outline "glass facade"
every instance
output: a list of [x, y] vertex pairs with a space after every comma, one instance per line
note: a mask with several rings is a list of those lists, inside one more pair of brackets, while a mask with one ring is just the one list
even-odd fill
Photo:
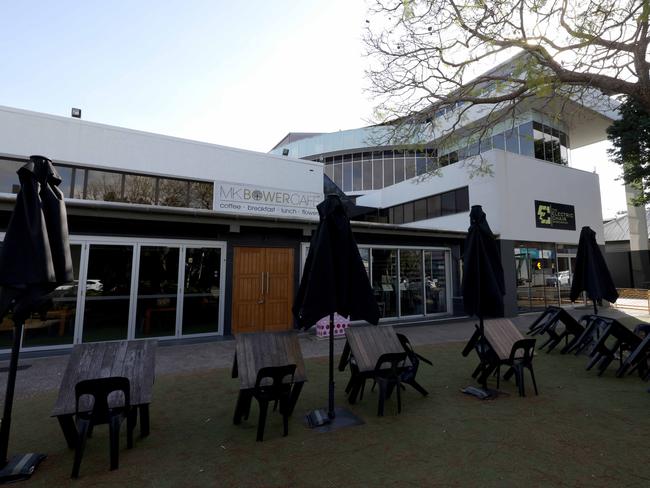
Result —
[[439, 194], [387, 208], [388, 218], [388, 223], [397, 224], [402, 224], [470, 211], [469, 210], [469, 194], [468, 187], [463, 187]]
[[[64, 165], [54, 164], [62, 179], [60, 188], [65, 198], [71, 198], [102, 201], [203, 209], [213, 209], [213, 183], [123, 172], [102, 170]], [[0, 159], [0, 193], [18, 193], [19, 183], [16, 172], [26, 161]]]
[[173, 336], [175, 332], [177, 305], [179, 258], [179, 247], [142, 246], [140, 252], [135, 333], [135, 338]]
[[85, 297], [83, 303], [84, 309], [83, 342], [90, 342], [126, 339], [128, 330], [131, 292], [131, 278], [133, 258], [133, 245], [115, 245], [91, 244], [88, 256], [88, 260]]
[[[394, 318], [435, 314], [442, 314], [450, 312], [448, 301], [450, 295], [448, 275], [449, 250], [371, 247], [361, 246], [359, 250], [365, 268], [369, 276], [374, 295], [379, 306], [381, 318]], [[308, 251], [308, 245], [303, 255], [303, 261]]]
[[[127, 239], [115, 239], [105, 242], [72, 238], [71, 249], [74, 282], [57, 287], [52, 294], [52, 300], [27, 319], [22, 342], [23, 348], [44, 348], [69, 346], [75, 343], [157, 337], [181, 337], [196, 334], [215, 334], [220, 332], [223, 313], [222, 281], [225, 270], [225, 245], [198, 242], [194, 245], [163, 240], [142, 239], [146, 242], [131, 242]], [[0, 349], [11, 348], [14, 327], [8, 317], [0, 322]]]
[[77, 301], [79, 289], [79, 270], [81, 254], [81, 245], [73, 244], [71, 248], [71, 253], [73, 269], [73, 283], [63, 285], [58, 287], [52, 294], [52, 303], [41, 314], [35, 314], [26, 321], [23, 338], [23, 347], [64, 345], [73, 343], [74, 336]]
[[575, 267], [576, 246], [549, 243], [521, 242], [515, 245], [514, 255], [516, 271], [517, 295], [518, 307], [520, 311], [530, 311], [541, 310], [550, 305], [565, 305], [570, 303], [569, 295]]
[[221, 265], [221, 250], [217, 248], [201, 248], [187, 247], [185, 261], [185, 276], [183, 289], [184, 297], [182, 331], [184, 335], [191, 334], [217, 332], [218, 328], [218, 315], [221, 296], [220, 289]]
[[402, 150], [394, 149], [370, 152], [355, 152], [343, 155], [325, 157], [323, 161], [325, 165], [325, 172], [344, 192], [376, 190], [422, 175], [438, 167], [443, 167], [490, 150], [494, 148], [567, 166], [569, 161], [568, 136], [561, 130], [538, 122], [528, 121], [491, 136], [484, 137], [480, 142], [470, 143], [466, 146], [458, 149], [443, 151], [432, 147], [419, 150]]

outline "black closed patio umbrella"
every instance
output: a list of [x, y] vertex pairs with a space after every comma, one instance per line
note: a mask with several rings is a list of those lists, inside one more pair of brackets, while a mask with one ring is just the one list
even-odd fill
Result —
[[320, 219], [318, 226], [312, 237], [301, 280], [293, 307], [293, 311], [298, 327], [307, 329], [324, 317], [330, 317], [329, 364], [329, 399], [327, 415], [330, 421], [336, 418], [334, 403], [334, 314], [336, 313], [354, 320], [364, 320], [375, 325], [379, 322], [379, 308], [374, 296], [371, 285], [350, 226], [349, 220], [340, 198], [336, 195], [327, 195], [326, 199], [317, 206]]
[[597, 314], [597, 304], [604, 299], [612, 303], [616, 301], [619, 296], [600, 248], [596, 241], [596, 234], [589, 226], [584, 226], [581, 230], [570, 293], [571, 302], [575, 302], [584, 290], [587, 295], [588, 299], [592, 300], [595, 314]]
[[8, 313], [12, 313], [14, 339], [11, 354], [2, 422], [0, 428], [0, 462], [4, 468], [0, 472], [0, 482], [29, 477], [36, 466], [45, 456], [38, 454], [28, 454], [14, 457], [7, 462], [9, 433], [18, 359], [24, 322], [34, 312], [41, 309], [49, 299], [49, 294], [59, 285], [73, 281], [72, 266], [69, 243], [66, 212], [62, 194], [58, 187], [61, 181], [50, 160], [41, 156], [31, 156], [29, 161], [17, 171], [21, 186], [7, 230], [0, 255], [0, 320]]
[[464, 308], [467, 315], [476, 315], [479, 319], [481, 334], [483, 333], [483, 319], [490, 316], [495, 317], [503, 316], [504, 308], [503, 297], [505, 293], [504, 274], [495, 238], [486, 219], [486, 215], [479, 204], [471, 207], [470, 216], [470, 225], [466, 239], [463, 258], [463, 280], [462, 285]]

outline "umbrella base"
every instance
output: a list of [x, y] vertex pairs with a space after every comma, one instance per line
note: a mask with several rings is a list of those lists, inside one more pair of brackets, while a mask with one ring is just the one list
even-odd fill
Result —
[[340, 407], [335, 407], [335, 417], [332, 419], [328, 418], [327, 409], [320, 409], [309, 412], [305, 417], [305, 422], [307, 426], [318, 432], [331, 432], [343, 428], [366, 424], [363, 420], [355, 415], [347, 409]]
[[486, 400], [495, 399], [500, 395], [506, 395], [498, 390], [487, 388], [480, 388], [472, 386], [469, 386], [465, 388], [460, 390], [463, 393], [473, 396], [482, 400]]
[[47, 456], [43, 454], [33, 453], [14, 455], [0, 471], [0, 484], [9, 483], [29, 479], [34, 472], [36, 468]]

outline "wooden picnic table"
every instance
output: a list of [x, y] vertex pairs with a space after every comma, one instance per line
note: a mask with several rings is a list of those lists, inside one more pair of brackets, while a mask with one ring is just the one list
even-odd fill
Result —
[[462, 352], [462, 356], [467, 356], [472, 350], [476, 350], [479, 356], [480, 362], [472, 376], [478, 379], [479, 383], [485, 384], [491, 373], [501, 364], [509, 359], [514, 344], [518, 341], [525, 338], [509, 319], [492, 319], [484, 321], [483, 333], [481, 333], [480, 327], [476, 325], [475, 330]]
[[404, 348], [400, 342], [394, 329], [390, 326], [360, 326], [346, 328], [346, 339], [357, 366], [360, 373], [365, 373], [374, 371], [378, 360], [383, 354], [392, 353], [404, 353]]
[[525, 338], [509, 319], [492, 319], [484, 322], [484, 336], [488, 343], [501, 361], [509, 359], [514, 343]]
[[[119, 341], [81, 344], [74, 346], [61, 382], [57, 400], [50, 416], [57, 417], [69, 448], [74, 448], [76, 444], [77, 434], [74, 418], [76, 407], [75, 385], [83, 380], [117, 376], [127, 377], [131, 383], [130, 400], [132, 405], [138, 408], [140, 415], [140, 429], [142, 438], [149, 434], [149, 406], [151, 402], [155, 371], [155, 356], [157, 340], [143, 340]], [[83, 402], [80, 408], [87, 408]]]
[[235, 335], [236, 349], [232, 371], [232, 378], [239, 378], [240, 384], [240, 393], [235, 412], [235, 419], [250, 408], [251, 393], [256, 384], [258, 372], [265, 367], [274, 367], [295, 364], [294, 384], [291, 394], [290, 411], [292, 412], [304, 384], [307, 379], [301, 348], [296, 331], [282, 331], [280, 332], [264, 332], [239, 334]]

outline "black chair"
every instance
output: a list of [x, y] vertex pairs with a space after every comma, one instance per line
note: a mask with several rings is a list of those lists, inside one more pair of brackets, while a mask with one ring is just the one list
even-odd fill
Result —
[[[110, 470], [118, 469], [119, 459], [119, 439], [120, 427], [123, 420], [127, 419], [127, 448], [133, 448], [133, 431], [135, 427], [137, 418], [137, 411], [130, 403], [130, 383], [128, 378], [122, 377], [109, 377], [80, 381], [75, 387], [76, 404], [75, 415], [78, 434], [73, 467], [71, 477], [78, 478], [80, 466], [87, 439], [92, 433], [94, 426], [100, 424], [109, 424], [110, 452]], [[123, 395], [123, 403], [119, 406], [109, 406], [109, 396], [119, 392]], [[88, 408], [84, 407], [88, 404], [89, 396], [91, 401]], [[81, 403], [85, 403], [83, 407], [79, 407]]]
[[514, 374], [520, 397], [525, 397], [524, 376], [524, 368], [527, 368], [530, 372], [535, 392], [538, 396], [538, 391], [536, 383], [532, 364], [536, 340], [534, 339], [522, 339], [513, 344], [509, 358], [501, 362], [497, 367], [497, 389], [499, 388], [500, 374], [500, 367], [504, 365], [509, 367], [504, 376], [506, 380]]
[[408, 338], [402, 334], [396, 334], [401, 344], [405, 351], [410, 363], [411, 364], [405, 367], [400, 379], [402, 383], [410, 385], [424, 396], [428, 395], [428, 391], [424, 388], [416, 381], [416, 376], [419, 368], [420, 360], [430, 365], [434, 364], [429, 360], [415, 352]]
[[[296, 368], [296, 364], [284, 365], [286, 366], [268, 367], [260, 369], [258, 373], [255, 386], [252, 392], [252, 396], [257, 399], [260, 411], [259, 416], [257, 434], [257, 441], [263, 441], [264, 432], [269, 402], [274, 401], [274, 410], [276, 409], [279, 401], [279, 411], [283, 418], [283, 436], [288, 436], [288, 419], [291, 412], [291, 392], [294, 380], [294, 376]], [[286, 377], [291, 377], [289, 382], [284, 381]]]
[[398, 413], [401, 413], [401, 375], [404, 371], [404, 366], [407, 356], [407, 352], [387, 353], [380, 356], [377, 362], [372, 376], [379, 387], [378, 416], [383, 416], [385, 400], [390, 397], [393, 390], [396, 390], [397, 399]]
[[500, 360], [481, 332], [479, 326], [475, 324], [475, 330], [462, 352], [463, 357], [468, 356], [474, 349], [479, 357], [479, 363], [473, 372], [472, 377], [477, 379], [485, 387], [488, 378], [492, 372], [496, 370]]

